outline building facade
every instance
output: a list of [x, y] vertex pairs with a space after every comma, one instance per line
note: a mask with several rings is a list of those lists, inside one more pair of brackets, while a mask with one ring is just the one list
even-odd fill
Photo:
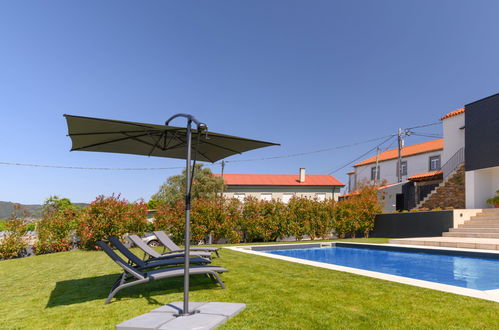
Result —
[[499, 94], [496, 94], [474, 102], [465, 106], [465, 169], [466, 191], [466, 208], [482, 208], [493, 207], [485, 202], [486, 200], [494, 196], [499, 188]]
[[304, 169], [301, 168], [298, 175], [277, 174], [224, 174], [223, 177], [226, 187], [223, 195], [228, 198], [236, 198], [243, 200], [247, 197], [254, 197], [260, 200], [278, 200], [287, 203], [293, 196], [311, 198], [322, 200], [331, 199], [338, 200], [339, 191], [345, 185], [331, 175], [314, 175], [306, 174]]
[[[398, 181], [397, 173], [398, 169], [398, 149], [391, 149], [360, 162], [354, 165], [354, 170], [347, 173], [349, 176], [349, 193], [357, 190], [359, 183], [365, 182], [378, 183], [383, 183], [389, 185], [397, 183]], [[407, 178], [422, 173], [434, 171], [439, 171], [441, 167], [444, 144], [443, 138], [403, 147], [401, 150], [401, 167], [402, 181], [407, 181]]]

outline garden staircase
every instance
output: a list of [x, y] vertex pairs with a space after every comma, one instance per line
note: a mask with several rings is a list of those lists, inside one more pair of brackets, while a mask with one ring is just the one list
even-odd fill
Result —
[[499, 208], [494, 209], [484, 209], [480, 212], [455, 228], [450, 228], [448, 232], [444, 232], [441, 237], [423, 237], [411, 238], [391, 239], [390, 243], [394, 244], [415, 245], [461, 248], [476, 249], [499, 250]]
[[444, 232], [443, 235], [445, 237], [462, 237], [485, 238], [494, 238], [499, 239], [499, 208], [494, 209], [483, 209], [482, 212], [472, 217], [467, 221], [460, 225], [456, 228], [450, 228], [448, 232]]
[[441, 208], [450, 208], [461, 209], [465, 208], [465, 177], [464, 164], [461, 164], [436, 187], [421, 201], [416, 206], [417, 209], [426, 208], [430, 209]]

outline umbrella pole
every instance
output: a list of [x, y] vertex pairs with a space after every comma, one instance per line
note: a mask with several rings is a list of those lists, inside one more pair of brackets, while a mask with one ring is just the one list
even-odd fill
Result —
[[186, 184], [185, 207], [185, 224], [184, 243], [185, 253], [184, 257], [185, 261], [184, 266], [184, 285], [183, 306], [183, 310], [182, 315], [189, 315], [189, 287], [190, 247], [190, 218], [191, 196], [191, 151], [191, 128], [192, 120], [189, 118], [188, 120], [186, 134], [187, 146], [186, 169]]

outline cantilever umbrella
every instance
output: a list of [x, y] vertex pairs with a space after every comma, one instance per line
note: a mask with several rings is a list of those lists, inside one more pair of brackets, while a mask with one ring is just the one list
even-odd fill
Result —
[[[182, 315], [188, 315], [189, 273], [190, 223], [190, 194], [192, 182], [191, 177], [191, 164], [192, 154], [194, 154], [194, 160], [214, 162], [232, 155], [251, 150], [278, 144], [209, 132], [207, 126], [188, 114], [176, 114], [166, 121], [165, 125], [150, 124], [68, 115], [64, 115], [68, 125], [68, 135], [72, 141], [71, 151], [88, 151], [133, 154], [151, 156], [186, 159], [186, 186], [185, 225], [185, 255], [184, 298]], [[187, 127], [179, 127], [169, 126], [170, 121], [178, 117], [183, 117], [187, 119]], [[192, 123], [196, 124], [196, 129], [191, 129]]]

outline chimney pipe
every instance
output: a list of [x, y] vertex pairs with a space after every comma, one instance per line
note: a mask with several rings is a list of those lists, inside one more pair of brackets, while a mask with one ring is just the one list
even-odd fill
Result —
[[300, 168], [299, 173], [299, 181], [300, 183], [304, 183], [305, 181], [305, 168]]

